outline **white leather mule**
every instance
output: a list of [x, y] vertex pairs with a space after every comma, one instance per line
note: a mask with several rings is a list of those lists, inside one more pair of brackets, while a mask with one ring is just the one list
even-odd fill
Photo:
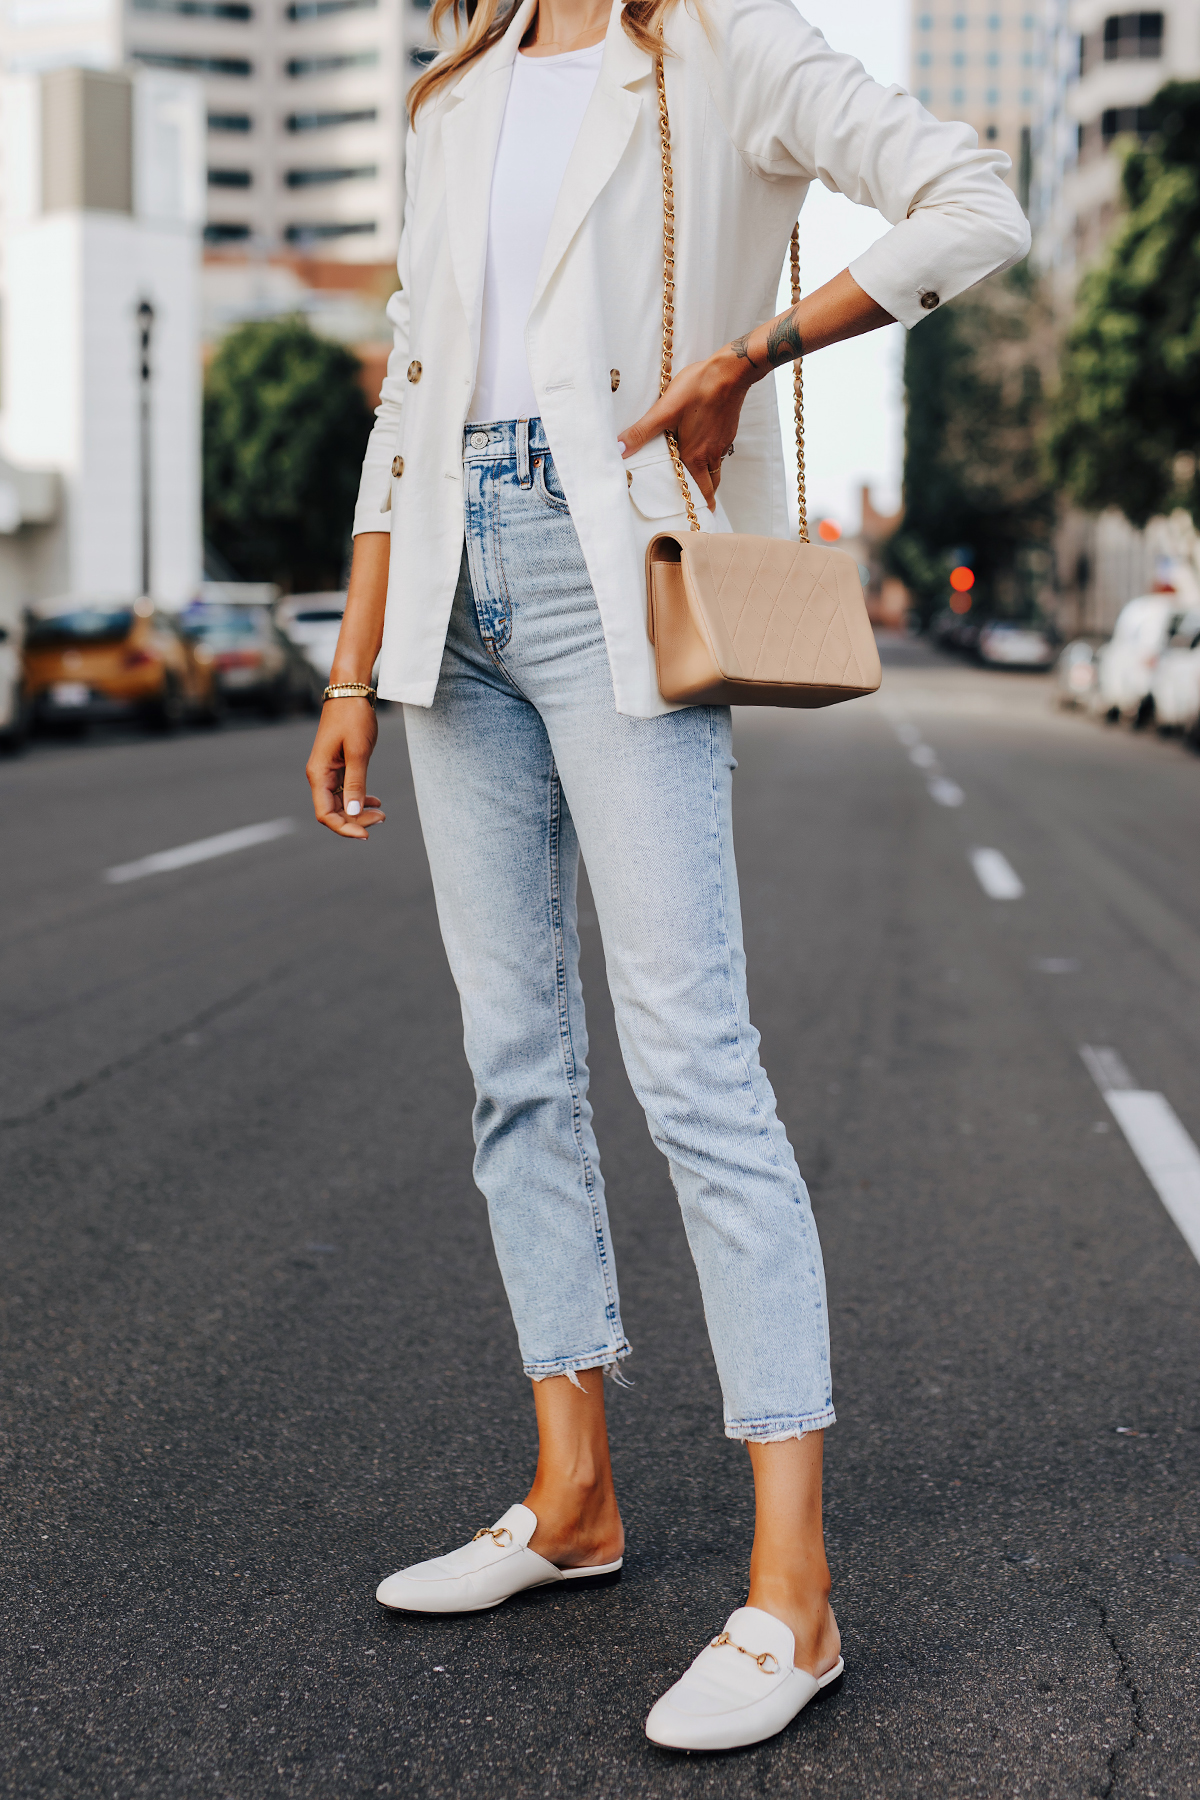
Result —
[[446, 1555], [417, 1564], [386, 1578], [377, 1589], [376, 1600], [389, 1609], [435, 1614], [462, 1613], [488, 1609], [525, 1590], [560, 1582], [592, 1584], [618, 1580], [624, 1558], [604, 1565], [562, 1570], [527, 1547], [537, 1527], [536, 1515], [521, 1503], [509, 1508], [493, 1527], [480, 1530], [468, 1544]]
[[844, 1671], [843, 1659], [820, 1678], [794, 1666], [795, 1639], [790, 1629], [780, 1620], [756, 1607], [741, 1607], [730, 1616], [722, 1633], [705, 1647], [686, 1672], [655, 1704], [646, 1722], [646, 1736], [657, 1745], [684, 1750], [711, 1751], [740, 1747], [766, 1740], [785, 1728], [819, 1691], [831, 1685]]

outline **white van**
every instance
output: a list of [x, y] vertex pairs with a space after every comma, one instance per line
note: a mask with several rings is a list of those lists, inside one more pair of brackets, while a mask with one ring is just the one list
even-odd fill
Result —
[[1173, 635], [1157, 661], [1152, 688], [1155, 721], [1160, 731], [1182, 731], [1186, 737], [1194, 739], [1200, 736], [1200, 610], [1190, 609], [1175, 621]]
[[1097, 681], [1092, 706], [1097, 713], [1112, 720], [1125, 717], [1136, 725], [1147, 723], [1153, 713], [1152, 688], [1159, 657], [1165, 649], [1183, 608], [1177, 595], [1173, 593], [1142, 596], [1129, 600], [1120, 612], [1111, 639], [1099, 652]]

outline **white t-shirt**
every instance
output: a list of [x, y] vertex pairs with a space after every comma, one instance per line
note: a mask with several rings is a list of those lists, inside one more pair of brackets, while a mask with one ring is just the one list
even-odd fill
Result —
[[469, 421], [482, 423], [537, 416], [538, 407], [527, 362], [524, 335], [532, 303], [534, 289], [563, 177], [601, 67], [604, 44], [549, 57], [515, 55], [492, 180], [477, 382], [468, 415]]

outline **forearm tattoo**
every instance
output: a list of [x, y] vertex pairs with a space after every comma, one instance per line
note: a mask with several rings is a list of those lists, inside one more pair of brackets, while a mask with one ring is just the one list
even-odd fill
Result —
[[749, 342], [749, 333], [733, 341], [730, 347], [735, 356], [747, 360], [753, 368], [757, 369], [758, 366], [750, 355], [748, 346]]
[[768, 364], [773, 368], [797, 359], [803, 355], [803, 344], [794, 309], [774, 320], [769, 326], [766, 350]]

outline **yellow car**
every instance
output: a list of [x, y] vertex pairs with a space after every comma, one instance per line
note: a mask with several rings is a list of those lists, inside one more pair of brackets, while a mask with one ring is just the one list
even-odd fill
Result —
[[155, 730], [170, 730], [188, 718], [215, 724], [222, 715], [222, 701], [211, 652], [185, 637], [173, 619], [145, 599], [130, 602], [64, 601], [32, 622], [25, 638], [23, 684], [26, 703], [36, 723], [79, 731], [92, 721], [135, 718]]

